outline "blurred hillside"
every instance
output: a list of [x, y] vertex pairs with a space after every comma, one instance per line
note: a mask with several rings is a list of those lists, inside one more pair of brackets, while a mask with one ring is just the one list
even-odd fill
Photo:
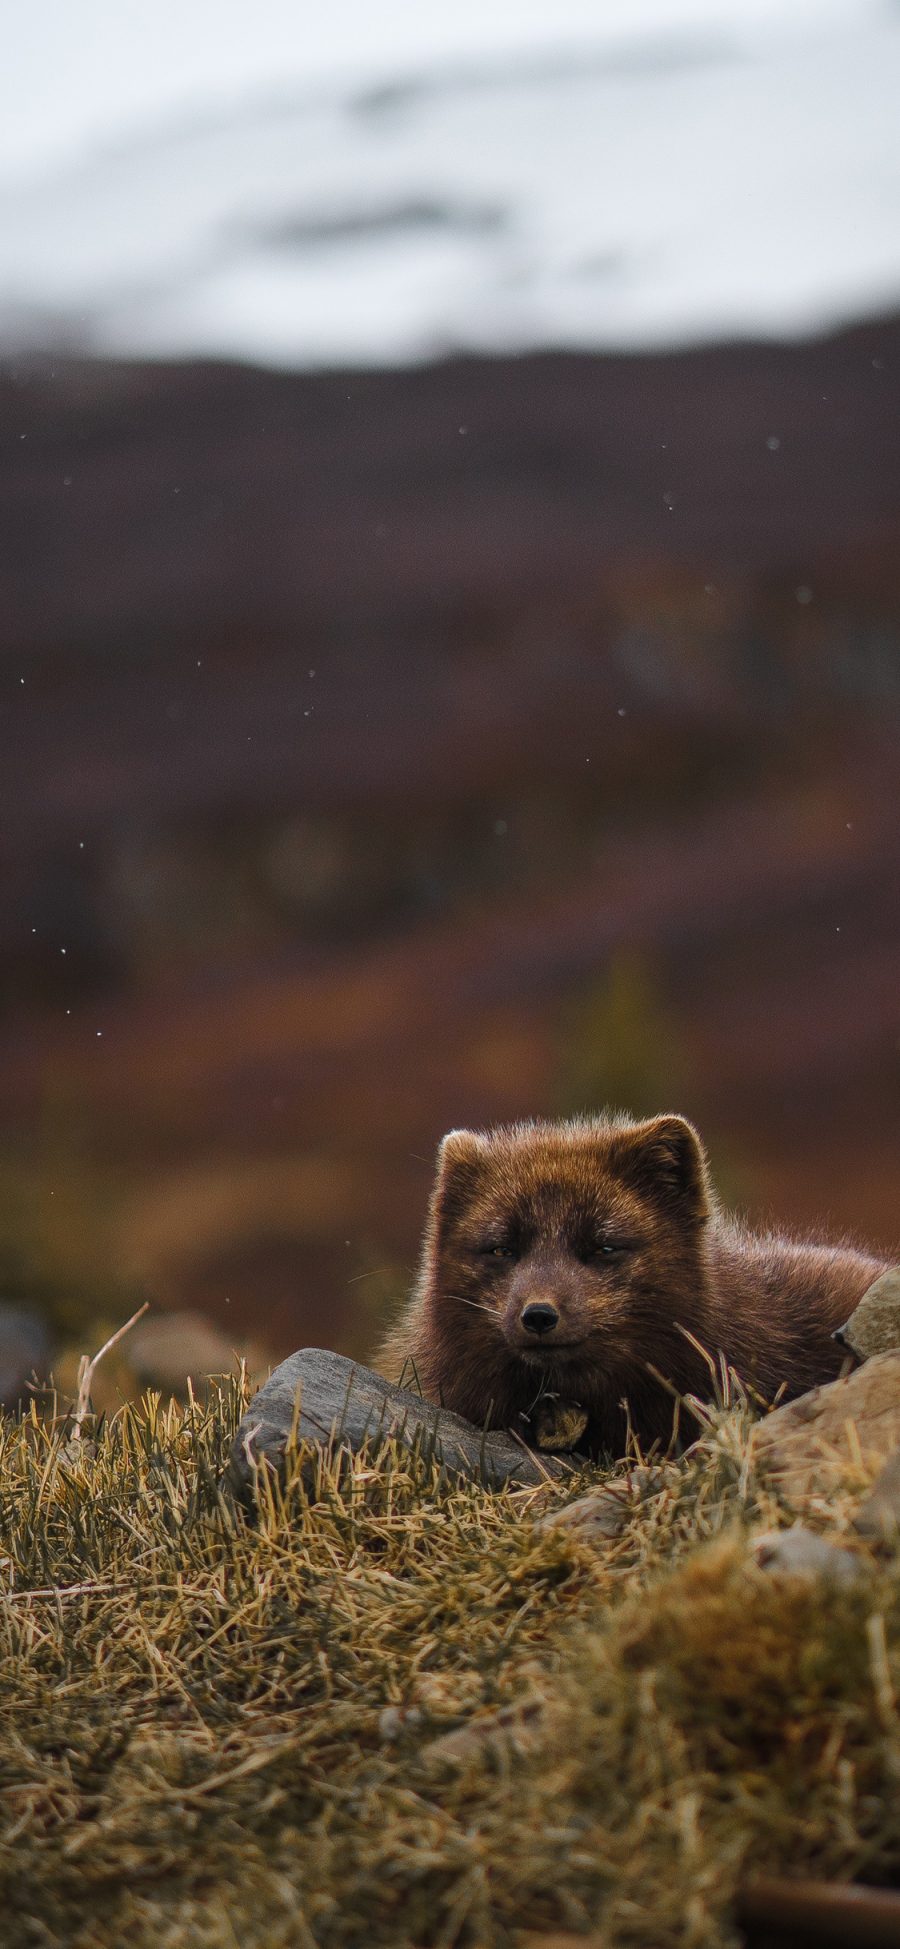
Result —
[[890, 319], [826, 340], [635, 357], [555, 355], [457, 361], [397, 372], [285, 374], [236, 367], [17, 360], [0, 379], [2, 829], [0, 1140], [0, 1272], [7, 1297], [39, 1296], [57, 1318], [122, 1313], [135, 1296], [200, 1307], [281, 1352], [309, 1340], [360, 1351], [413, 1265], [436, 1140], [447, 1126], [616, 1102], [684, 1109], [707, 1133], [723, 1185], [755, 1213], [855, 1229], [891, 1250], [898, 1244], [896, 1165], [900, 1052], [900, 825], [896, 815], [900, 710], [900, 321]]

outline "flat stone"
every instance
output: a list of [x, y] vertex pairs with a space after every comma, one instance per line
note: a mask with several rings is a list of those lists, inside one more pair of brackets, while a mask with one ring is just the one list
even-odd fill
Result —
[[766, 1532], [755, 1539], [752, 1548], [758, 1567], [773, 1574], [812, 1579], [822, 1578], [835, 1584], [848, 1585], [858, 1578], [861, 1568], [860, 1559], [852, 1552], [832, 1543], [800, 1524], [796, 1524], [786, 1530]]
[[859, 1506], [854, 1519], [854, 1527], [859, 1534], [867, 1538], [886, 1541], [896, 1538], [900, 1529], [900, 1447], [889, 1458], [868, 1494]]
[[895, 1349], [900, 1349], [900, 1267], [892, 1267], [876, 1279], [867, 1290], [847, 1322], [832, 1336], [861, 1360]]
[[545, 1711], [543, 1699], [528, 1699], [519, 1704], [504, 1707], [493, 1713], [476, 1716], [457, 1728], [430, 1741], [422, 1748], [421, 1758], [427, 1765], [462, 1767], [489, 1754], [525, 1758], [538, 1747], [542, 1736]]
[[532, 1487], [570, 1472], [570, 1466], [558, 1457], [534, 1455], [512, 1435], [500, 1430], [486, 1432], [457, 1415], [423, 1400], [418, 1394], [391, 1383], [373, 1371], [329, 1350], [311, 1348], [298, 1351], [278, 1366], [254, 1398], [239, 1427], [229, 1458], [227, 1477], [234, 1492], [244, 1500], [252, 1500], [254, 1479], [261, 1462], [278, 1471], [292, 1438], [325, 1450], [334, 1443], [354, 1452], [392, 1438], [437, 1459], [448, 1472], [497, 1488], [510, 1484]]
[[882, 1465], [900, 1444], [900, 1351], [875, 1354], [848, 1376], [818, 1388], [775, 1410], [755, 1425], [751, 1437], [751, 1456], [772, 1478], [775, 1487], [789, 1499], [810, 1494], [830, 1494], [845, 1480], [859, 1475], [860, 1463], [870, 1472]]

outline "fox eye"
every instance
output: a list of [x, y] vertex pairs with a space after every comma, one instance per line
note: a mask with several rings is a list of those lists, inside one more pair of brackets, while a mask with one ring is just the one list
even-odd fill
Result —
[[505, 1243], [494, 1241], [487, 1241], [478, 1248], [481, 1256], [502, 1260], [514, 1260], [517, 1255], [513, 1247]]
[[580, 1256], [587, 1261], [599, 1259], [605, 1259], [609, 1260], [622, 1257], [629, 1249], [628, 1242], [606, 1238], [586, 1242], [582, 1249]]

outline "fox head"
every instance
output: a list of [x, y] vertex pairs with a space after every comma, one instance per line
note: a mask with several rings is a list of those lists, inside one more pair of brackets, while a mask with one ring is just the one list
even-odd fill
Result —
[[616, 1117], [565, 1123], [534, 1123], [482, 1133], [454, 1130], [440, 1144], [418, 1287], [446, 1404], [474, 1419], [514, 1425], [542, 1395], [554, 1394], [584, 1406], [592, 1423], [591, 1446], [603, 1445], [596, 1430], [625, 1416], [654, 1435], [671, 1422], [672, 1395], [699, 1385], [708, 1280], [705, 1233], [714, 1204], [703, 1147], [694, 1128], [680, 1116], [664, 1115], [642, 1123]]

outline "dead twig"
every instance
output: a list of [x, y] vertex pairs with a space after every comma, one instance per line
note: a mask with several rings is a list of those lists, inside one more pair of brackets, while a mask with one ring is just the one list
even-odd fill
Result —
[[126, 1591], [134, 1591], [135, 1587], [134, 1582], [108, 1583], [90, 1581], [68, 1586], [52, 1586], [14, 1591], [3, 1591], [0, 1595], [0, 1601], [11, 1604], [23, 1603], [38, 1599], [52, 1599], [57, 1600], [84, 1595], [108, 1595]]
[[840, 1949], [895, 1949], [900, 1939], [900, 1893], [870, 1886], [774, 1878], [760, 1878], [739, 1888], [736, 1905], [738, 1920], [747, 1932], [748, 1949], [769, 1949], [782, 1944], [797, 1949], [806, 1944], [821, 1949], [827, 1944], [840, 1945]]
[[112, 1334], [93, 1357], [82, 1355], [79, 1366], [78, 1389], [74, 1417], [69, 1439], [74, 1442], [81, 1439], [82, 1424], [90, 1409], [90, 1397], [94, 1374], [101, 1360], [130, 1330], [149, 1308], [149, 1301], [145, 1301], [125, 1323]]

